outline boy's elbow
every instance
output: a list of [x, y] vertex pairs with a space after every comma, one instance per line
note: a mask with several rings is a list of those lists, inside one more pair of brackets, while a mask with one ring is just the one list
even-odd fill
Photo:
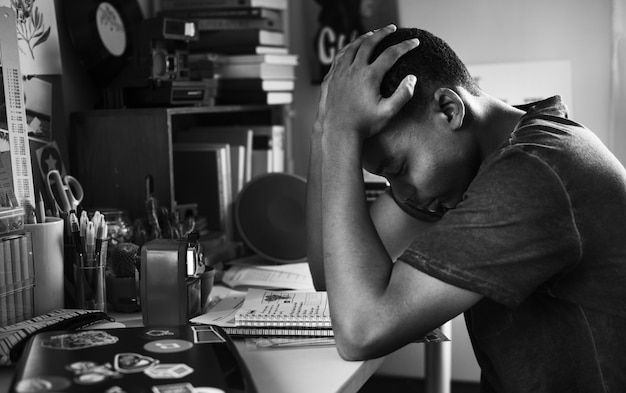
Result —
[[382, 337], [378, 337], [371, 325], [368, 327], [361, 323], [355, 323], [348, 326], [337, 326], [333, 321], [333, 327], [337, 349], [338, 353], [342, 359], [350, 361], [359, 361], [377, 358], [385, 354], [382, 349], [384, 341]]

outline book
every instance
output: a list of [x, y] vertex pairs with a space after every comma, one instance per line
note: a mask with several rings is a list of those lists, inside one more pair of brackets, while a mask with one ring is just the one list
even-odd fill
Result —
[[253, 44], [251, 45], [240, 45], [226, 46], [218, 48], [220, 54], [225, 54], [285, 54], [289, 53], [287, 46], [275, 46], [259, 45]]
[[253, 170], [252, 177], [259, 174], [284, 171], [285, 163], [285, 146], [284, 142], [286, 129], [284, 125], [250, 125], [249, 127], [253, 130], [254, 134], [253, 141]]
[[274, 105], [289, 104], [293, 102], [293, 92], [267, 91], [256, 91], [236, 92], [232, 93], [221, 91], [216, 97], [216, 105]]
[[250, 78], [273, 79], [295, 79], [295, 68], [293, 65], [281, 64], [256, 63], [242, 64], [222, 64], [217, 65], [215, 70], [216, 78]]
[[223, 328], [229, 335], [234, 336], [295, 336], [318, 337], [334, 337], [334, 333], [332, 329], [328, 328], [316, 328], [302, 327], [298, 328], [282, 327], [268, 327], [246, 326], [236, 326], [234, 327], [225, 327]]
[[258, 7], [256, 8], [234, 8], [194, 9], [177, 9], [165, 11], [161, 11], [160, 15], [181, 19], [185, 19], [196, 20], [199, 31], [238, 29], [264, 29], [278, 31], [284, 31], [283, 11]]
[[253, 178], [260, 175], [273, 172], [273, 156], [271, 136], [265, 135], [254, 135], [253, 139], [252, 170], [251, 177]]
[[[294, 54], [244, 54], [240, 55], [220, 55], [216, 56], [216, 63], [227, 65], [244, 64], [257, 64], [261, 63], [270, 64], [289, 65], [294, 66], [298, 65], [298, 56]], [[192, 53], [189, 57], [190, 61], [198, 56]]]
[[[243, 177], [236, 182], [242, 181], [245, 183], [250, 180], [252, 171], [253, 130], [248, 128], [239, 126], [198, 126], [182, 130], [176, 133], [177, 142], [226, 143], [235, 146], [241, 146], [243, 149], [243, 157], [237, 159], [243, 159], [243, 168], [230, 168], [234, 172], [243, 171]], [[231, 164], [236, 161], [232, 156], [231, 158]]]
[[219, 53], [222, 49], [227, 51], [234, 46], [250, 47], [257, 46], [286, 46], [286, 38], [283, 32], [260, 29], [240, 29], [237, 30], [200, 31], [198, 41], [189, 41], [189, 48], [190, 52], [195, 52], [207, 50]]
[[215, 18], [204, 18], [200, 19], [196, 19], [198, 27], [198, 31], [208, 31], [229, 30], [252, 29], [261, 29], [273, 31], [282, 31], [282, 25], [273, 20], [265, 19], [229, 19], [225, 18], [221, 19]]
[[270, 328], [295, 328], [332, 329], [331, 319], [327, 295], [326, 291], [279, 291], [253, 288], [249, 288], [242, 305], [235, 314], [235, 327], [242, 327], [248, 326]]
[[248, 160], [246, 156], [246, 148], [242, 145], [230, 145], [231, 167], [231, 175], [232, 197], [234, 201], [239, 193], [243, 188], [246, 182], [246, 161]]
[[178, 143], [174, 145], [173, 154], [174, 192], [176, 204], [185, 204], [196, 203], [198, 207], [198, 215], [207, 219], [207, 228], [211, 231], [216, 231], [224, 233], [227, 240], [234, 240], [234, 234], [232, 211], [233, 198], [232, 193], [230, 159], [230, 145], [222, 143]]
[[218, 82], [218, 94], [225, 92], [254, 91], [293, 91], [295, 88], [295, 80], [291, 79], [273, 79], [251, 78], [220, 78]]
[[[215, 325], [221, 328], [231, 336], [250, 337], [259, 337], [263, 336], [272, 337], [297, 337], [302, 338], [327, 337], [331, 338], [335, 336], [331, 327], [271, 327], [249, 326], [237, 326], [235, 322], [235, 316], [239, 311], [244, 303], [249, 291], [243, 291], [228, 289], [221, 287], [215, 287], [212, 293], [212, 300], [208, 310], [204, 313], [191, 319], [190, 322], [200, 324]], [[309, 344], [301, 342], [300, 344]]]
[[198, 9], [221, 8], [241, 8], [260, 7], [273, 9], [286, 10], [288, 7], [288, 0], [160, 0], [161, 10], [180, 9]]
[[29, 341], [16, 367], [14, 377], [9, 392], [43, 391], [84, 392], [90, 391], [109, 392], [193, 392], [206, 391], [207, 387], [214, 391], [253, 393], [257, 391], [250, 373], [238, 350], [226, 332], [214, 325], [186, 326], [158, 327], [99, 328], [86, 330], [57, 330], [40, 332]]
[[176, 8], [158, 11], [160, 15], [181, 18], [189, 18], [193, 19], [197, 18], [210, 19], [263, 19], [282, 20], [283, 14], [281, 10], [259, 7], [253, 7], [217, 8], [212, 7], [208, 8], [197, 7], [189, 9], [181, 8]]

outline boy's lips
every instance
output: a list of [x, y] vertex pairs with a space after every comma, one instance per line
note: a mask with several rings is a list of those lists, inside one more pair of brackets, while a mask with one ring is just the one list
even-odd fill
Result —
[[419, 206], [410, 200], [406, 200], [402, 202], [402, 203], [405, 208], [414, 215], [421, 216], [426, 216], [432, 220], [438, 220], [450, 209], [438, 203], [436, 204], [431, 203], [424, 205]]

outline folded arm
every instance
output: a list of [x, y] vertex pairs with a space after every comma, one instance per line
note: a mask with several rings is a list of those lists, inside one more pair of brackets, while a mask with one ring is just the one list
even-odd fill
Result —
[[391, 352], [416, 339], [460, 313], [479, 300], [480, 296], [437, 280], [401, 262], [392, 262], [426, 224], [409, 218], [384, 194], [368, 212], [362, 175], [361, 158], [363, 141], [383, 128], [386, 123], [411, 97], [413, 80], [405, 79], [393, 96], [385, 100], [379, 96], [378, 87], [383, 75], [400, 56], [416, 46], [415, 42], [404, 42], [389, 48], [371, 66], [366, 60], [375, 44], [395, 29], [388, 27], [376, 33], [361, 37], [347, 47], [335, 62], [323, 83], [318, 117], [313, 134], [307, 210], [310, 264], [319, 289], [324, 282], [328, 294], [338, 350], [345, 359], [360, 359], [378, 357]]

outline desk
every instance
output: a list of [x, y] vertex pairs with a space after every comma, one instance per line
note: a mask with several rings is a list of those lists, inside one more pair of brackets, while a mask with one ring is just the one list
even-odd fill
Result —
[[[384, 357], [365, 361], [345, 361], [340, 358], [335, 346], [261, 349], [248, 349], [244, 339], [234, 339], [235, 344], [250, 371], [259, 393], [335, 393], [356, 393], [361, 387], [382, 364]], [[450, 342], [445, 343], [428, 343], [426, 349], [426, 380], [428, 393], [450, 393]], [[142, 326], [141, 313], [127, 314], [110, 312], [111, 316], [128, 327]], [[13, 373], [13, 368], [0, 367], [0, 393], [6, 393]], [[450, 337], [452, 327], [449, 322], [442, 327], [444, 334]]]
[[[334, 346], [279, 349], [275, 348], [265, 350], [247, 349], [244, 340], [236, 339], [234, 341], [251, 374], [259, 393], [318, 393], [323, 392], [356, 393], [383, 362], [383, 358], [365, 361], [351, 362], [345, 361], [340, 358]], [[14, 368], [0, 367], [0, 393], [7, 393]], [[110, 313], [127, 326], [141, 326], [141, 316], [136, 314], [125, 316], [120, 314]]]
[[[248, 349], [244, 339], [232, 339], [249, 369], [259, 393], [318, 393], [322, 392], [351, 393], [356, 393], [361, 387], [381, 365], [384, 358], [375, 359], [366, 361], [345, 361], [339, 357], [335, 346], [258, 349]], [[141, 316], [136, 314], [127, 314], [109, 313], [117, 320], [128, 326], [142, 326]]]

